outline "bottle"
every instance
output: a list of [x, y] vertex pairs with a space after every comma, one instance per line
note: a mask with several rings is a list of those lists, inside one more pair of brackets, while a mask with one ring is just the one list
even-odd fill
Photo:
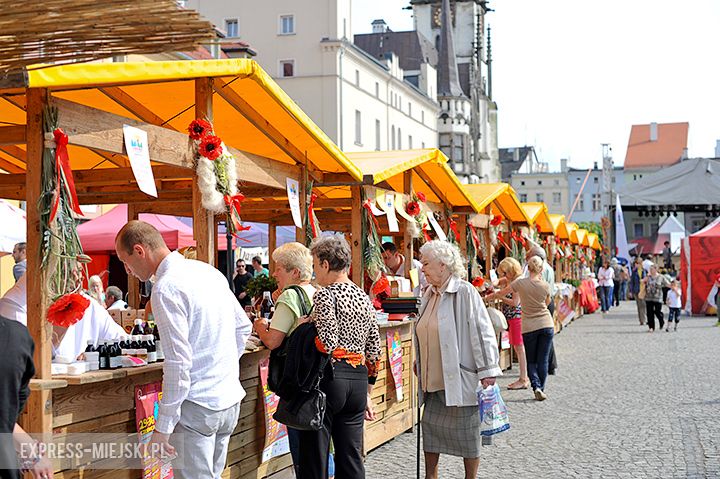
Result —
[[135, 336], [135, 340], [138, 345], [135, 352], [136, 352], [135, 357], [136, 357], [145, 361], [148, 362], [148, 355], [147, 344], [145, 340], [144, 341], [145, 335], [141, 335], [139, 336]]
[[141, 335], [145, 334], [145, 330], [143, 326], [143, 322], [141, 318], [136, 318], [134, 321], [134, 326], [131, 332], [131, 335]]
[[130, 348], [132, 349], [136, 349], [140, 348], [140, 335], [132, 335], [131, 338]]
[[263, 298], [260, 307], [260, 316], [266, 319], [270, 319], [274, 310], [274, 304], [271, 297], [271, 294], [269, 291], [263, 292]]
[[121, 359], [120, 361], [121, 352], [119, 346], [119, 340], [115, 340], [110, 344], [108, 355], [109, 355], [110, 369], [117, 369], [121, 367]]
[[157, 324], [155, 324], [152, 330], [153, 331], [155, 350], [156, 348], [156, 360], [159, 362], [164, 361], [164, 353], [162, 348], [162, 344], [160, 338], [159, 330], [158, 329]]
[[95, 371], [99, 369], [99, 354], [95, 348], [92, 340], [87, 340], [87, 347], [85, 351], [85, 358], [89, 365], [89, 370]]
[[104, 340], [99, 347], [97, 352], [99, 353], [99, 370], [110, 370], [110, 359], [109, 355], [108, 346], [109, 340]]
[[146, 344], [146, 347], [148, 355], [148, 362], [149, 364], [157, 362], [157, 358], [156, 347], [154, 343], [152, 333], [144, 336], [145, 339], [144, 344]]

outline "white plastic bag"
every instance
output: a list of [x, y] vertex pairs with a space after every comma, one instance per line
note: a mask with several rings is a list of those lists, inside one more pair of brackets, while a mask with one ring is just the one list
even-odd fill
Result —
[[499, 387], [496, 384], [487, 388], [478, 390], [478, 404], [481, 423], [481, 436], [491, 436], [497, 434], [510, 428], [507, 409], [501, 396]]

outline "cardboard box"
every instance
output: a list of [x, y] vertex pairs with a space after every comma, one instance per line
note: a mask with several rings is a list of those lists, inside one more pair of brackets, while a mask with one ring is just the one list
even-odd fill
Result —
[[122, 311], [120, 310], [109, 310], [108, 312], [113, 319], [116, 323], [122, 326]]
[[132, 330], [134, 325], [134, 321], [136, 317], [137, 313], [135, 309], [127, 309], [121, 310], [122, 320], [121, 325], [125, 330], [129, 335]]

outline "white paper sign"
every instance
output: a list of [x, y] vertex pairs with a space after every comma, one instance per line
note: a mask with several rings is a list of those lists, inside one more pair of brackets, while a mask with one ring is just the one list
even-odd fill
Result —
[[445, 241], [447, 240], [447, 236], [435, 218], [433, 212], [428, 209], [427, 214], [428, 221], [432, 227], [435, 231], [439, 239]]
[[388, 192], [385, 196], [385, 202], [383, 208], [387, 215], [388, 224], [390, 232], [399, 232], [399, 227], [397, 218], [395, 214], [394, 195]]
[[286, 182], [288, 199], [294, 223], [297, 228], [302, 228], [302, 218], [300, 209], [299, 194], [299, 182], [296, 180], [290, 178], [286, 178]]
[[157, 191], [150, 162], [147, 132], [138, 128], [127, 125], [123, 125], [123, 132], [126, 151], [130, 162], [133, 173], [139, 188], [143, 192], [149, 195], [157, 198]]
[[377, 200], [381, 205], [384, 200], [384, 193], [381, 193], [376, 199], [376, 190], [372, 189], [367, 189], [370, 208], [374, 216], [381, 216], [385, 214], [385, 212], [379, 209], [376, 205]]

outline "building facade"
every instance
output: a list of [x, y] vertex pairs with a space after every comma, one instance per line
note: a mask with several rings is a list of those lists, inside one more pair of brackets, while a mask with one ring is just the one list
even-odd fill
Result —
[[391, 54], [377, 60], [352, 43], [351, 0], [330, 0], [324, 3], [313, 0], [278, 0], [260, 3], [248, 0], [188, 0], [187, 4], [227, 33], [251, 44], [257, 53], [255, 59], [277, 82], [280, 86], [343, 151], [355, 151], [430, 148], [438, 147], [437, 119], [440, 111], [434, 92], [436, 78], [434, 68], [425, 65], [417, 86], [405, 80], [397, 57]]
[[[569, 201], [568, 206], [572, 214], [569, 221], [576, 222], [589, 222], [600, 223], [604, 213], [602, 200], [603, 188], [603, 172], [596, 162], [591, 170], [568, 168], [567, 174], [569, 191]], [[623, 167], [614, 167], [611, 179], [611, 195], [614, 199], [614, 191], [624, 184]], [[573, 209], [576, 199], [577, 203]]]
[[569, 210], [569, 191], [568, 176], [567, 172], [548, 172], [544, 173], [515, 173], [511, 175], [509, 182], [518, 195], [521, 202], [543, 202], [548, 206], [549, 213], [556, 214], [561, 214], [567, 217]]

